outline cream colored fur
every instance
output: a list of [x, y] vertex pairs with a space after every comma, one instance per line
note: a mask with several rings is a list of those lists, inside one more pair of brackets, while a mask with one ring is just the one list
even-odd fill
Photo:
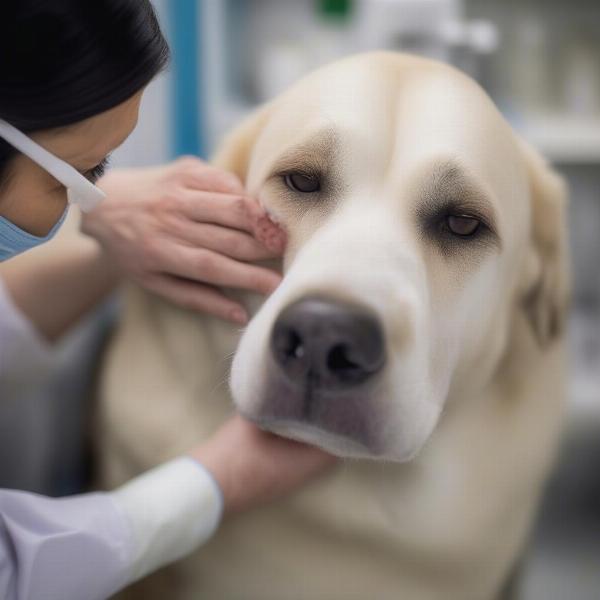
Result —
[[[347, 459], [339, 469], [286, 500], [227, 520], [212, 541], [190, 558], [134, 587], [129, 593], [137, 599], [323, 599], [495, 600], [523, 547], [556, 446], [564, 396], [564, 342], [562, 332], [568, 288], [563, 185], [533, 150], [518, 140], [476, 84], [452, 69], [411, 56], [378, 53], [350, 58], [316, 72], [250, 118], [225, 141], [214, 162], [237, 173], [268, 210], [287, 226], [290, 238], [283, 284], [258, 313], [246, 332], [236, 356], [232, 382], [236, 404], [251, 417], [256, 416], [264, 386], [265, 341], [276, 314], [285, 304], [310, 290], [358, 300], [372, 308], [382, 320], [392, 353], [378, 397], [368, 399], [385, 417], [384, 450], [374, 459]], [[121, 322], [107, 351], [101, 385], [101, 419], [97, 445], [103, 484], [109, 488], [187, 449], [212, 432], [234, 409], [227, 382], [240, 331], [213, 318], [187, 313], [137, 289], [129, 289]], [[446, 166], [464, 170], [487, 195], [497, 218], [501, 241], [499, 249], [465, 250], [460, 259], [444, 256], [418, 237], [412, 211], [435, 171]], [[339, 147], [336, 156], [345, 183], [334, 207], [323, 202], [298, 208], [267, 176], [273, 162], [290, 146], [306, 147], [311, 135], [325, 127]], [[351, 453], [326, 434], [299, 427], [289, 435], [311, 440], [339, 454]]]

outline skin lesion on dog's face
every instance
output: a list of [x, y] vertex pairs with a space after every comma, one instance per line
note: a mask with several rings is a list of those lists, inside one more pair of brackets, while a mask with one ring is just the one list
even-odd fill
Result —
[[[257, 313], [243, 336], [234, 359], [231, 382], [234, 399], [241, 412], [267, 429], [317, 445], [337, 455], [409, 461], [423, 446], [436, 426], [453, 384], [454, 374], [470, 356], [480, 357], [480, 373], [488, 373], [499, 359], [501, 347], [487, 342], [502, 327], [510, 290], [501, 288], [510, 269], [504, 249], [515, 242], [515, 234], [505, 235], [508, 227], [499, 193], [452, 143], [402, 163], [402, 170], [393, 168], [393, 157], [383, 155], [389, 163], [384, 170], [363, 160], [379, 154], [359, 141], [369, 138], [369, 130], [357, 131], [329, 119], [325, 127], [307, 123], [287, 140], [260, 141], [269, 158], [263, 160], [259, 151], [254, 157], [250, 182], [263, 204], [286, 228], [289, 240], [283, 283]], [[471, 381], [485, 384], [476, 375]]]

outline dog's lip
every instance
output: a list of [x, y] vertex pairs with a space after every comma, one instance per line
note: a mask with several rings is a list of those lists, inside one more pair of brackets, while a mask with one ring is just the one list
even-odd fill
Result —
[[376, 458], [381, 455], [372, 448], [347, 436], [334, 433], [311, 423], [302, 422], [293, 420], [259, 416], [242, 413], [243, 416], [261, 429], [292, 440], [318, 447], [327, 452], [343, 458]]
[[310, 391], [292, 386], [289, 380], [277, 369], [273, 369], [275, 363], [271, 360], [266, 375], [259, 387], [252, 396], [235, 399], [236, 406], [243, 416], [261, 428], [279, 435], [322, 448], [326, 451], [341, 457], [379, 458], [384, 456], [386, 445], [375, 425], [382, 420], [375, 407], [376, 403], [369, 401], [379, 392], [371, 386], [348, 390], [340, 394], [337, 390], [331, 393]]

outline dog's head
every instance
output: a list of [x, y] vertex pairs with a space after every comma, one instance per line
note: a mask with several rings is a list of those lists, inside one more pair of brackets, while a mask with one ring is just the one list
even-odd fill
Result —
[[489, 383], [507, 347], [513, 311], [521, 310], [542, 348], [559, 335], [566, 290], [564, 278], [563, 186], [536, 155], [518, 140], [482, 90], [468, 78], [447, 66], [404, 55], [380, 53], [352, 57], [313, 73], [249, 119], [226, 140], [215, 162], [240, 174], [250, 191], [287, 230], [289, 242], [284, 259], [284, 281], [258, 312], [243, 335], [233, 363], [231, 385], [236, 405], [242, 413], [267, 429], [320, 446], [337, 455], [408, 460], [418, 452], [433, 431], [445, 403], [476, 393]]

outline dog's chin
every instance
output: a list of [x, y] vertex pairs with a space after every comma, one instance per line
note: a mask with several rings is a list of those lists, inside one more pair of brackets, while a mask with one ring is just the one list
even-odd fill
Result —
[[369, 448], [362, 443], [348, 437], [329, 432], [311, 424], [288, 420], [258, 418], [247, 414], [243, 415], [262, 429], [283, 437], [317, 447], [328, 453], [341, 458], [364, 459], [380, 459], [384, 456], [375, 448]]

